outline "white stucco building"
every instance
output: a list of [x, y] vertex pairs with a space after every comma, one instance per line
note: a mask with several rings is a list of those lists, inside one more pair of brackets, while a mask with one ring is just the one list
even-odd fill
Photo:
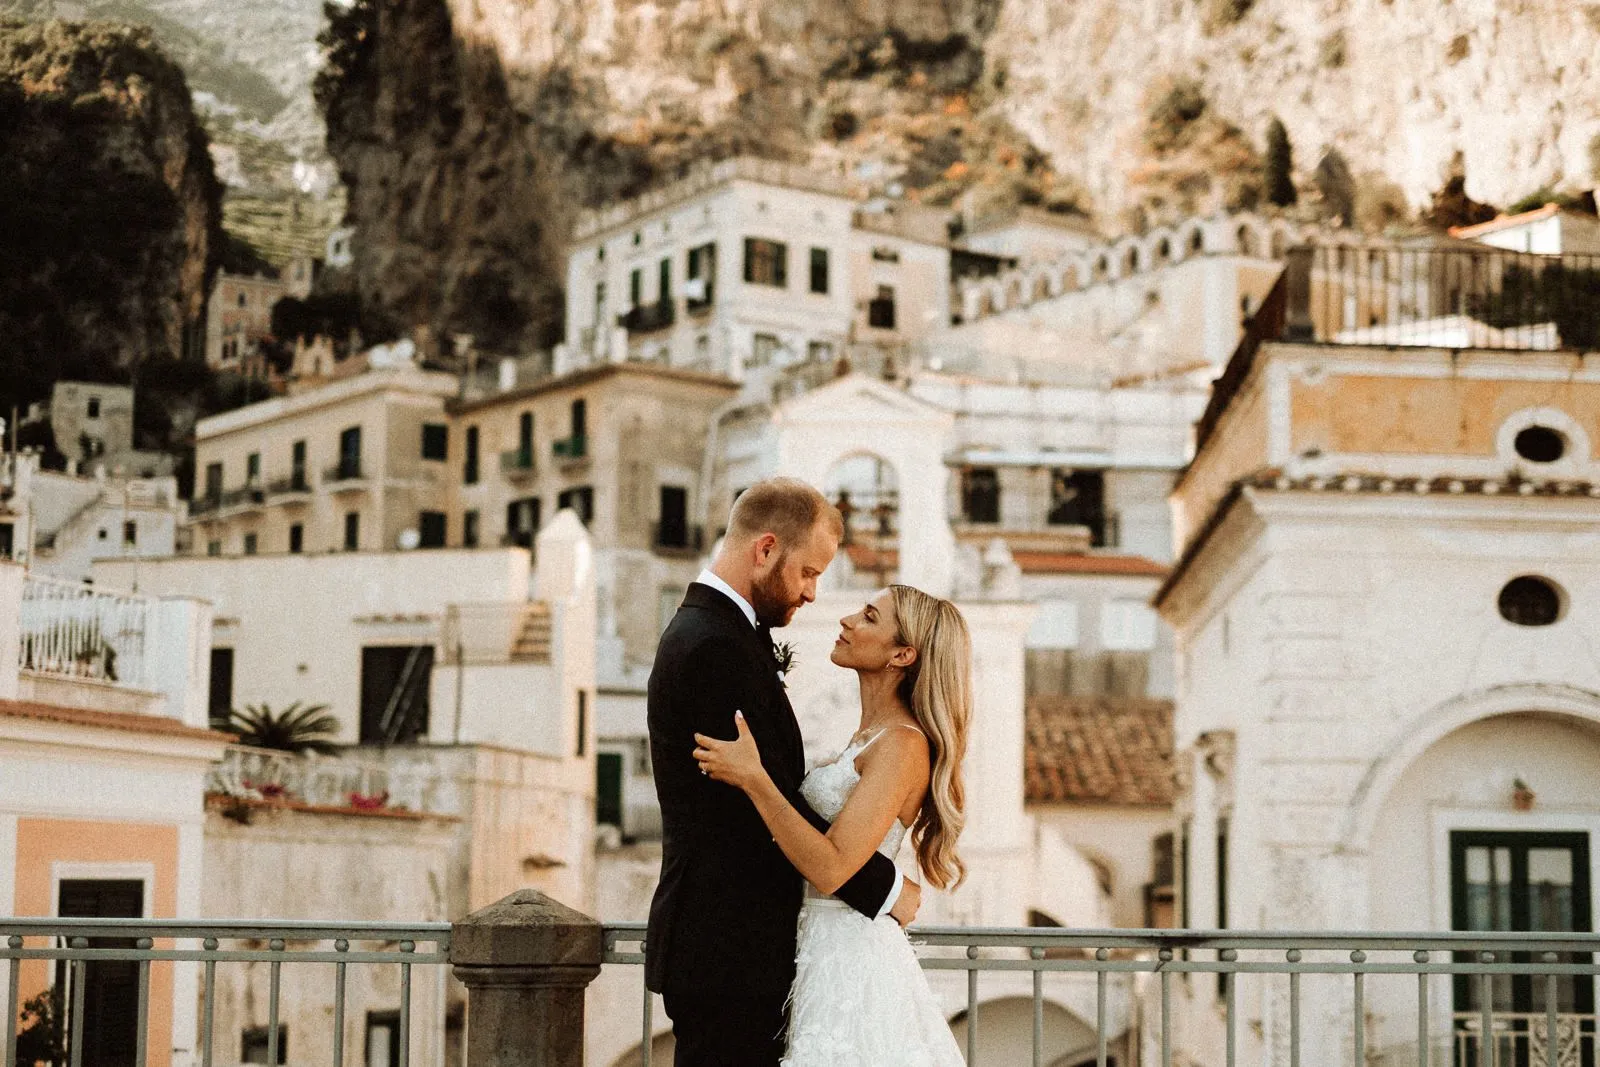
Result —
[[[1386, 930], [1593, 929], [1594, 835], [1600, 831], [1600, 666], [1589, 649], [1600, 618], [1600, 473], [1595, 453], [1600, 379], [1582, 355], [1528, 350], [1495, 351], [1270, 343], [1243, 353], [1211, 404], [1196, 457], [1173, 495], [1180, 560], [1156, 600], [1178, 638], [1177, 732], [1184, 923], [1205, 928]], [[1368, 1047], [1403, 1063], [1416, 1055], [1416, 989], [1375, 983], [1368, 998]], [[1241, 1060], [1286, 1056], [1287, 1008], [1280, 991], [1249, 979], [1240, 981]], [[1304, 1047], [1335, 1049], [1350, 1029], [1348, 990], [1334, 979], [1305, 980]], [[1222, 1045], [1215, 983], [1189, 982], [1180, 1045], [1194, 1062], [1216, 1062]], [[1469, 1026], [1477, 985], [1436, 979], [1429, 1041], [1440, 1058]], [[1565, 1013], [1593, 1019], [1593, 982], [1564, 978]], [[1534, 1011], [1523, 983], [1505, 983], [1496, 1012]]]

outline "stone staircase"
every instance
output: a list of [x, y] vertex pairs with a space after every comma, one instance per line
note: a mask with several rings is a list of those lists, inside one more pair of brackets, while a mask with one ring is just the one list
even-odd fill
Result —
[[550, 662], [552, 653], [552, 637], [553, 621], [548, 604], [534, 602], [525, 607], [512, 644], [510, 659], [514, 662]]

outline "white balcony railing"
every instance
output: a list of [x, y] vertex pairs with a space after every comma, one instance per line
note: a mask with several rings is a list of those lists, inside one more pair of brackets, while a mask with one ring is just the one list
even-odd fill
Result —
[[315, 807], [376, 811], [397, 811], [454, 816], [462, 810], [458, 779], [444, 769], [427, 766], [408, 766], [350, 757], [294, 753], [232, 745], [212, 768], [207, 781], [208, 791], [246, 800], [281, 801]]
[[30, 574], [25, 580], [19, 615], [20, 642], [19, 667], [24, 670], [61, 677], [109, 682], [144, 689], [150, 681], [146, 642], [153, 600], [140, 595], [102, 591], [85, 584]]

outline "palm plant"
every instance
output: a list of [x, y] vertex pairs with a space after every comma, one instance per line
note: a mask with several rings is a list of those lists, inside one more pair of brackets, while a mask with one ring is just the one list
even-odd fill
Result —
[[327, 710], [327, 704], [303, 705], [297, 701], [275, 713], [267, 704], [248, 705], [244, 711], [233, 710], [230, 714], [229, 724], [239, 735], [240, 743], [254, 747], [296, 753], [336, 754], [337, 748], [331, 740], [339, 731], [339, 720]]

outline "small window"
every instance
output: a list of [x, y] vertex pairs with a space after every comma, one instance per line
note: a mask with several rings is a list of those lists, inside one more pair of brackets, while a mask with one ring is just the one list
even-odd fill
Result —
[[966, 521], [974, 523], [998, 523], [1000, 518], [1000, 488], [997, 470], [991, 468], [967, 468], [962, 475], [962, 498], [963, 516]]
[[222, 553], [222, 541], [213, 539], [208, 541], [206, 547], [206, 555], [209, 557], [220, 557]]
[[465, 484], [471, 485], [478, 483], [480, 474], [479, 433], [479, 428], [475, 426], [466, 428], [465, 443], [466, 453], [463, 476]]
[[298, 554], [303, 552], [304, 530], [303, 524], [296, 523], [291, 525], [289, 529], [289, 542], [288, 551], [292, 554]]
[[1565, 436], [1558, 431], [1545, 426], [1533, 425], [1518, 432], [1514, 440], [1514, 448], [1519, 456], [1531, 462], [1540, 463], [1552, 463], [1562, 458], [1566, 451], [1567, 445]]
[[655, 542], [658, 547], [669, 548], [686, 548], [691, 547], [687, 519], [687, 491], [684, 487], [672, 486], [659, 486], [659, 517], [656, 530]]
[[243, 536], [243, 555], [253, 555], [257, 554], [258, 546], [258, 535], [255, 533], [248, 533]]
[[248, 306], [248, 295], [244, 292], [240, 292], [237, 302], [239, 308], [243, 308]]
[[829, 256], [827, 248], [810, 248], [809, 291], [814, 294], [827, 294], [829, 290]]
[[1546, 626], [1557, 622], [1564, 613], [1564, 597], [1562, 591], [1552, 582], [1542, 577], [1525, 575], [1513, 579], [1502, 588], [1498, 598], [1498, 610], [1502, 617], [1515, 625], [1531, 627]]
[[623, 755], [616, 752], [598, 752], [596, 758], [596, 819], [597, 824], [621, 827], [623, 823], [623, 799], [622, 794], [623, 772]]
[[463, 532], [462, 539], [464, 547], [477, 547], [480, 539], [480, 514], [478, 510], [467, 510], [463, 516]]
[[580, 689], [577, 693], [576, 736], [575, 755], [580, 758], [586, 755], [587, 747], [588, 716], [587, 697], [587, 691]]
[[87, 402], [87, 417], [91, 419], [98, 419], [101, 414], [101, 401], [99, 397], [90, 397]]
[[591, 525], [593, 518], [593, 489], [587, 485], [566, 490], [560, 493], [557, 500], [557, 511], [572, 508], [585, 526]]
[[107, 540], [109, 536], [108, 530], [105, 528], [99, 528], [97, 532], [97, 538], [102, 541]]
[[540, 527], [541, 517], [541, 500], [537, 496], [511, 501], [506, 508], [506, 530], [504, 540], [506, 544], [529, 548], [533, 547], [535, 537]]
[[586, 436], [586, 401], [582, 399], [576, 399], [571, 402], [570, 413], [571, 437], [576, 438], [582, 438]]
[[[269, 1030], [263, 1026], [244, 1029], [241, 1039], [241, 1062], [245, 1064], [269, 1064]], [[287, 1027], [280, 1025], [277, 1030], [277, 1064], [282, 1065], [288, 1063], [288, 1038]]]
[[205, 473], [205, 498], [214, 502], [221, 498], [223, 487], [223, 465], [219, 462], [206, 464]]
[[898, 250], [888, 246], [877, 246], [872, 249], [871, 257], [875, 262], [897, 263], [901, 260]]
[[874, 328], [891, 330], [896, 328], [895, 290], [889, 286], [879, 286], [875, 297], [868, 304], [868, 325]]
[[383, 1012], [368, 1012], [366, 1026], [365, 1067], [398, 1067], [400, 1060], [400, 1019], [398, 1011]]
[[448, 451], [448, 428], [445, 424], [427, 423], [422, 426], [421, 458], [425, 460], [443, 461], [447, 459]]
[[445, 513], [436, 511], [422, 511], [419, 516], [419, 548], [445, 548], [447, 532], [447, 518]]
[[129, 520], [123, 523], [123, 541], [125, 545], [132, 546], [136, 545], [138, 532], [136, 521]]
[[642, 271], [636, 268], [631, 270], [629, 276], [630, 308], [638, 308], [642, 302], [643, 285], [642, 280]]
[[227, 647], [212, 647], [210, 655], [209, 721], [213, 726], [226, 727], [230, 719], [233, 696], [234, 649]]
[[348, 551], [358, 551], [360, 540], [360, 512], [350, 512], [345, 515], [344, 528], [344, 548]]
[[670, 258], [662, 258], [658, 265], [658, 274], [657, 301], [664, 304], [672, 299], [671, 272], [671, 266], [672, 262]]
[[246, 472], [246, 485], [253, 486], [259, 483], [261, 475], [261, 456], [259, 452], [253, 452], [247, 455]]
[[828, 364], [834, 361], [834, 346], [831, 342], [823, 341], [810, 341], [807, 347], [807, 361], [814, 364]]
[[744, 242], [744, 279], [747, 283], [786, 288], [787, 247], [784, 243], [760, 238], [746, 238]]

